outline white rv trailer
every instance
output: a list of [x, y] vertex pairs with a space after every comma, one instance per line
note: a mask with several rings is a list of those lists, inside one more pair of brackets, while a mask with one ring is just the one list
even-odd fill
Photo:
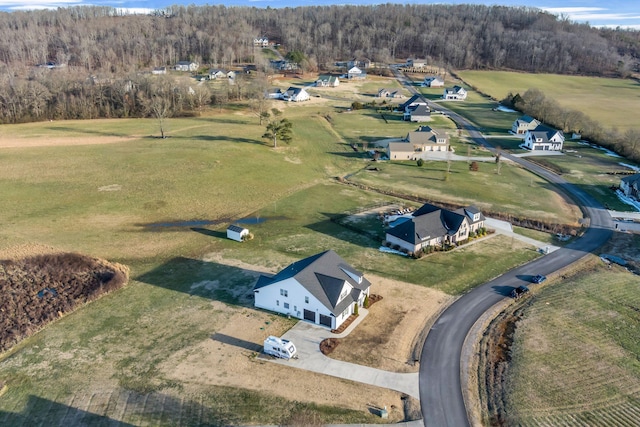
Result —
[[277, 357], [285, 359], [290, 359], [292, 358], [297, 359], [297, 354], [296, 349], [294, 344], [290, 341], [273, 336], [270, 336], [265, 339], [264, 344], [264, 353]]

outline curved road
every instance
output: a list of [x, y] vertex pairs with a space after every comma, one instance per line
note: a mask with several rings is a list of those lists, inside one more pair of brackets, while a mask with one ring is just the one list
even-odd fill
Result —
[[[571, 264], [604, 244], [612, 236], [613, 222], [607, 211], [594, 199], [579, 188], [567, 182], [559, 176], [523, 159], [502, 153], [502, 157], [517, 163], [559, 187], [566, 194], [573, 198], [590, 222], [590, 226], [583, 236], [564, 248], [508, 272], [501, 276], [474, 289], [460, 298], [443, 313], [430, 330], [424, 345], [420, 361], [419, 385], [421, 406], [425, 427], [460, 427], [470, 425], [462, 393], [461, 362], [463, 344], [471, 328], [480, 317], [495, 304], [509, 295], [512, 289], [524, 283], [528, 283], [531, 276], [537, 274], [547, 275]], [[492, 149], [479, 131], [465, 118], [439, 105], [437, 107], [430, 103], [433, 110], [438, 110], [449, 115], [455, 122], [467, 131], [475, 142]], [[396, 77], [409, 88], [412, 93], [417, 93], [414, 87], [396, 70]]]

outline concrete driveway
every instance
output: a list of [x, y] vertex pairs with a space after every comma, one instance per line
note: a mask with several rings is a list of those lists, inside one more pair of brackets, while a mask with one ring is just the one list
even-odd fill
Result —
[[358, 317], [342, 334], [335, 334], [323, 327], [301, 320], [281, 337], [293, 342], [297, 349], [298, 359], [288, 360], [276, 359], [266, 356], [272, 362], [292, 367], [363, 383], [398, 391], [419, 399], [418, 373], [395, 373], [333, 359], [322, 354], [319, 348], [320, 342], [328, 337], [340, 338], [349, 334], [369, 313], [366, 309], [360, 308]]

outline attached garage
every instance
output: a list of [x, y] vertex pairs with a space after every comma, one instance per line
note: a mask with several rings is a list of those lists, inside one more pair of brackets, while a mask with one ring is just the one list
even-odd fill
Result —
[[331, 328], [333, 327], [333, 324], [331, 316], [328, 316], [320, 314], [320, 324], [328, 327]]
[[304, 309], [304, 319], [310, 321], [314, 323], [316, 323], [316, 316], [315, 312], [310, 310]]

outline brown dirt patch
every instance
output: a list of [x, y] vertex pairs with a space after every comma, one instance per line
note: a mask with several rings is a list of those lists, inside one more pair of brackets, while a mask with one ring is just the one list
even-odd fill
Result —
[[372, 289], [383, 298], [380, 302], [371, 305], [367, 316], [347, 337], [338, 339], [339, 345], [333, 345], [331, 357], [340, 360], [395, 372], [417, 372], [419, 368], [417, 361], [425, 337], [422, 333], [444, 308], [453, 302], [454, 298], [442, 292], [411, 284], [367, 274], [367, 276], [372, 283]]
[[[245, 308], [230, 316], [223, 326], [204, 341], [175, 353], [159, 368], [168, 379], [180, 382], [185, 393], [197, 392], [202, 386], [221, 385], [254, 390], [276, 395], [288, 400], [343, 407], [368, 413], [370, 404], [397, 408], [389, 413], [389, 422], [398, 422], [404, 419], [404, 404], [401, 393], [289, 367], [271, 362], [261, 356], [262, 342], [267, 335], [281, 336], [292, 324], [284, 318], [260, 311]], [[283, 382], [273, 380], [286, 378], [286, 387], [282, 386]]]

